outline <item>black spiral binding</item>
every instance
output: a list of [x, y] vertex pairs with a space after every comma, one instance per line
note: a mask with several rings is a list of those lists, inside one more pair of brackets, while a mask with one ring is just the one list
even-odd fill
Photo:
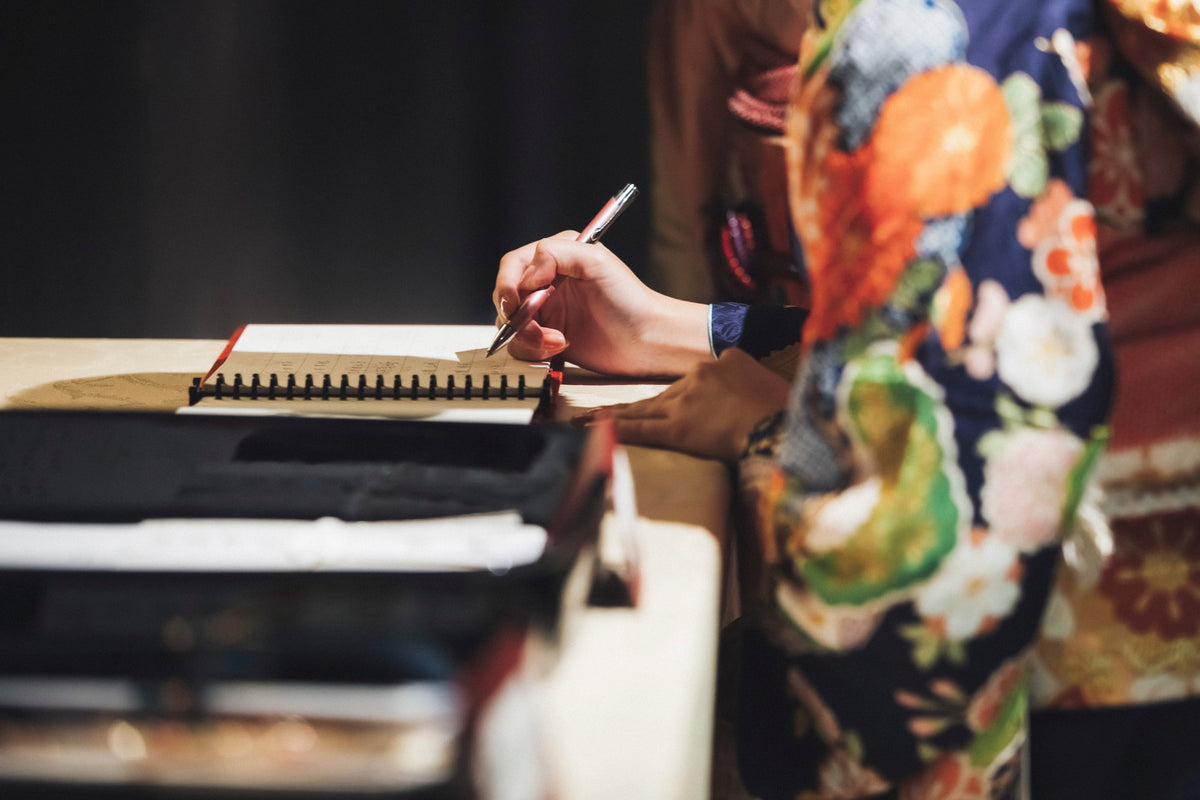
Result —
[[[217, 373], [211, 389], [203, 391], [201, 377], [194, 378], [189, 390], [189, 401], [194, 404], [203, 396], [210, 396], [216, 399], [251, 400], [303, 399], [340, 400], [431, 399], [526, 399], [530, 391], [524, 375], [519, 375], [515, 389], [510, 387], [508, 375], [500, 375], [499, 387], [493, 387], [490, 375], [483, 375], [481, 385], [476, 386], [471, 375], [464, 376], [461, 388], [453, 375], [447, 376], [444, 391], [439, 391], [437, 375], [430, 375], [428, 385], [422, 386], [419, 374], [412, 374], [406, 386], [403, 376], [395, 374], [389, 378], [382, 374], [375, 375], [373, 384], [365, 373], [360, 375], [353, 386], [349, 375], [342, 374], [336, 387], [333, 383], [333, 376], [321, 375], [319, 387], [312, 373], [305, 374], [301, 385], [295, 374], [288, 373], [282, 381], [277, 373], [267, 374], [265, 383], [262, 375], [253, 373], [248, 383], [241, 373], [235, 373], [230, 383], [223, 373]], [[538, 390], [545, 392], [545, 385]]]

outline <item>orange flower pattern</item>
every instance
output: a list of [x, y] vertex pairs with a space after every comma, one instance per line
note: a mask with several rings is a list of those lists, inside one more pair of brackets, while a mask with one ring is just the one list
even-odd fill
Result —
[[827, 178], [821, 182], [814, 202], [818, 212], [817, 237], [806, 240], [806, 262], [813, 280], [812, 305], [805, 333], [808, 340], [829, 338], [839, 331], [860, 324], [865, 312], [881, 305], [890, 293], [907, 263], [915, 254], [916, 239], [922, 229], [921, 220], [902, 208], [889, 208], [882, 202], [866, 202], [872, 180], [873, 148], [868, 145], [852, 155], [835, 150], [828, 151], [819, 171]]
[[[1010, 118], [1000, 86], [986, 71], [966, 64], [954, 64], [913, 77], [884, 103], [873, 137], [875, 153], [866, 190], [870, 208], [901, 205], [923, 219], [967, 211], [979, 206], [1005, 185], [1005, 169], [1013, 142]], [[929, 126], [930, 119], [938, 120], [938, 126]]]
[[1096, 226], [1091, 203], [1083, 200], [1072, 200], [1063, 206], [1052, 230], [1036, 245], [1033, 255], [1034, 271], [1045, 287], [1047, 296], [1061, 300], [1086, 319], [1097, 320], [1104, 318], [1106, 308], [1096, 247]]
[[[859, 324], [867, 312], [882, 305], [896, 285], [902, 271], [914, 257], [925, 219], [969, 210], [1003, 187], [1005, 167], [1012, 137], [1005, 100], [996, 81], [985, 71], [961, 63], [922, 74], [902, 86], [884, 103], [872, 140], [851, 154], [833, 147], [837, 127], [813, 121], [835, 106], [837, 92], [818, 75], [800, 97], [792, 116], [805, 130], [807, 150], [793, 160], [793, 203], [813, 290], [811, 310], [805, 333], [808, 340], [822, 339]], [[930, 115], [947, 121], [931, 148], [927, 134]]]

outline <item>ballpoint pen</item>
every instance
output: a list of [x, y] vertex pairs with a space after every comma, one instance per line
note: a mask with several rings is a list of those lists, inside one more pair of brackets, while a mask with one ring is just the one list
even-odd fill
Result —
[[[487, 353], [489, 357], [510, 340], [537, 312], [553, 292], [561, 276], [550, 284], [531, 292], [501, 327]], [[633, 184], [628, 184], [610, 199], [578, 236], [576, 241], [587, 243], [595, 243], [637, 195], [639, 189]]]

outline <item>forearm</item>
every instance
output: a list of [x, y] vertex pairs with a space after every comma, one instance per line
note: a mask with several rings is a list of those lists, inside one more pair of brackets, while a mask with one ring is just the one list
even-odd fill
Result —
[[783, 350], [798, 347], [807, 310], [797, 307], [730, 303], [704, 304], [685, 301], [658, 295], [654, 305], [654, 313], [644, 315], [645, 323], [638, 337], [646, 349], [648, 363], [667, 374], [683, 374], [698, 364], [712, 361], [728, 348], [737, 347], [760, 361]]
[[708, 308], [706, 304], [681, 300], [660, 295], [654, 313], [645, 315], [637, 321], [637, 344], [631, 356], [631, 371], [642, 374], [681, 375], [689, 373], [696, 365], [714, 360], [709, 338]]

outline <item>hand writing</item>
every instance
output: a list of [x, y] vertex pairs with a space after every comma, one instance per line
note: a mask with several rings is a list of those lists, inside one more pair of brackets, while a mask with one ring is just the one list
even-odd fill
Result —
[[705, 305], [680, 301], [655, 292], [641, 282], [628, 266], [603, 245], [576, 242], [576, 233], [569, 231], [526, 245], [502, 257], [492, 298], [502, 323], [528, 293], [563, 276], [555, 291], [545, 302], [535, 319], [515, 334], [508, 347], [513, 357], [539, 361], [558, 354], [583, 367], [608, 374], [637, 375], [681, 375], [698, 362], [711, 360], [707, 342], [707, 309]]

